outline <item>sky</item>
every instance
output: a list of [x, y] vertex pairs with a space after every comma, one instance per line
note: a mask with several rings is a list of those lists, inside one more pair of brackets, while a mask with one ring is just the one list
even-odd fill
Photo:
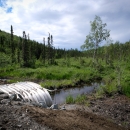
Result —
[[114, 42], [119, 41], [123, 43], [130, 40], [130, 0], [0, 0], [0, 29], [10, 33], [11, 24], [13, 27], [14, 35], [21, 36], [24, 30], [29, 35], [31, 40], [39, 41], [38, 42], [43, 44], [43, 37], [45, 37], [47, 43], [48, 32], [53, 36], [53, 41], [54, 41], [53, 45], [57, 48], [76, 49], [74, 48], [80, 49], [80, 46], [83, 45], [87, 35], [89, 34], [91, 28], [90, 21], [93, 21], [96, 15], [102, 19], [102, 22], [107, 24], [106, 29], [110, 30], [110, 37]]

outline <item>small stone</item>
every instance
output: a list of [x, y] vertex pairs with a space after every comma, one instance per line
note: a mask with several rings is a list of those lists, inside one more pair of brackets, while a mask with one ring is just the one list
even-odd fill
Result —
[[2, 105], [3, 104], [6, 104], [10, 102], [10, 100], [8, 99], [5, 99], [1, 100]]
[[6, 130], [6, 128], [2, 128], [4, 127], [0, 128], [0, 130]]
[[58, 104], [53, 104], [50, 108], [51, 109], [55, 109], [53, 110], [58, 109]]
[[9, 96], [10, 100], [16, 100], [17, 99], [17, 95], [16, 94], [12, 94]]
[[16, 125], [20, 128], [23, 126], [21, 125]]
[[39, 106], [44, 107], [42, 108], [47, 108], [47, 107], [46, 103], [41, 101], [40, 103], [39, 101]]
[[9, 97], [9, 95], [7, 94], [1, 94], [0, 97], [0, 99], [8, 99]]
[[22, 114], [22, 117], [25, 117], [25, 114]]
[[28, 109], [26, 109], [26, 114], [28, 111]]
[[4, 94], [4, 92], [0, 91], [0, 94]]

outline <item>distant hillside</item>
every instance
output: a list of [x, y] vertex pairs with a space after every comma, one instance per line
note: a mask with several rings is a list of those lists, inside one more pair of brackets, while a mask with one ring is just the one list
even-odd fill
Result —
[[52, 64], [56, 63], [54, 61], [55, 58], [60, 58], [68, 56], [72, 57], [73, 56], [80, 56], [81, 54], [81, 52], [76, 49], [67, 50], [63, 49], [56, 49], [53, 45], [53, 40], [54, 42], [53, 36], [49, 34], [49, 35], [46, 41], [47, 41], [46, 46], [45, 44], [45, 40], [43, 37], [43, 43], [40, 43], [34, 40], [30, 40], [28, 34], [27, 36], [24, 30], [23, 35], [23, 37], [18, 37], [20, 36], [13, 35], [13, 28], [11, 25], [12, 29], [12, 31], [10, 34], [4, 31], [1, 31], [0, 29], [0, 63], [2, 67], [2, 65], [11, 64], [17, 64], [17, 63], [24, 67], [30, 67], [35, 66], [35, 64], [36, 60], [40, 60], [44, 65], [45, 63]]

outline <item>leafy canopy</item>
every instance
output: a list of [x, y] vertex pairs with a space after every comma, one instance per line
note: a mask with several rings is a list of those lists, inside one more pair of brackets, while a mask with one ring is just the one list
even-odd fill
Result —
[[95, 17], [94, 21], [90, 21], [91, 26], [91, 30], [89, 34], [89, 35], [86, 36], [86, 39], [84, 43], [86, 43], [81, 46], [81, 49], [94, 49], [92, 48], [97, 49], [99, 45], [102, 41], [107, 39], [110, 35], [110, 31], [109, 31], [106, 29], [104, 28], [108, 25], [106, 23], [102, 23], [102, 21], [100, 17], [99, 16], [95, 16]]

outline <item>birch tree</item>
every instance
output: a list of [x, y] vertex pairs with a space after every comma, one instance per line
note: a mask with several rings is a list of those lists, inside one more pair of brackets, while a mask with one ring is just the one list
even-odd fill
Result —
[[108, 25], [107, 24], [102, 22], [101, 18], [99, 16], [95, 16], [95, 17], [94, 21], [90, 21], [91, 29], [90, 33], [88, 33], [90, 34], [86, 36], [86, 39], [84, 43], [81, 47], [81, 49], [94, 49], [93, 54], [93, 63], [97, 63], [98, 61], [97, 54], [97, 50], [102, 41], [106, 40], [110, 35], [110, 31], [104, 28]]

